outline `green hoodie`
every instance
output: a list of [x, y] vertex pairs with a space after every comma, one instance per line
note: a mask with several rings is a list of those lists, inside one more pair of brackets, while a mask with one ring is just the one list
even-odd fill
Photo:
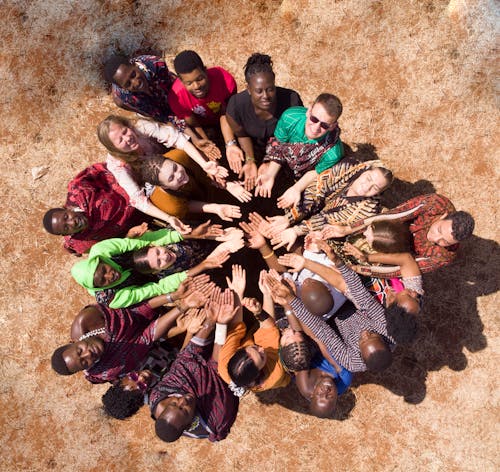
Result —
[[[164, 229], [158, 231], [147, 232], [138, 239], [122, 238], [115, 238], [102, 241], [97, 243], [90, 249], [88, 259], [79, 262], [73, 266], [71, 272], [74, 279], [92, 295], [101, 290], [115, 287], [121, 284], [130, 276], [131, 270], [123, 270], [120, 265], [112, 261], [111, 257], [130, 251], [134, 251], [149, 246], [160, 246], [183, 241], [182, 235], [175, 231]], [[162, 294], [174, 291], [187, 276], [187, 270], [168, 276], [155, 283], [148, 283], [142, 286], [130, 286], [118, 290], [109, 306], [113, 308], [123, 308]], [[93, 281], [96, 268], [101, 261], [108, 264], [121, 273], [121, 277], [115, 282], [105, 287], [96, 288]]]

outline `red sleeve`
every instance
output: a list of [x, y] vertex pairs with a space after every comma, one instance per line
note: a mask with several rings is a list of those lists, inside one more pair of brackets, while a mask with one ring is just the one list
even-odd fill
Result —
[[185, 94], [188, 93], [185, 88], [181, 81], [177, 78], [174, 83], [167, 97], [168, 103], [170, 107], [176, 116], [180, 119], [184, 119], [192, 114], [192, 112], [188, 102], [186, 102]]

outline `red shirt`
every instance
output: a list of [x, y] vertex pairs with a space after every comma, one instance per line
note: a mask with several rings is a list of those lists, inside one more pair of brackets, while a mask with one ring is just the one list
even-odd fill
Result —
[[175, 114], [179, 119], [184, 119], [194, 114], [200, 121], [204, 125], [214, 125], [218, 124], [220, 115], [224, 112], [229, 99], [237, 90], [235, 79], [229, 72], [220, 67], [213, 67], [206, 70], [209, 82], [209, 89], [206, 97], [200, 99], [192, 95], [185, 87], [179, 78], [176, 79], [168, 95], [168, 101], [171, 108]]

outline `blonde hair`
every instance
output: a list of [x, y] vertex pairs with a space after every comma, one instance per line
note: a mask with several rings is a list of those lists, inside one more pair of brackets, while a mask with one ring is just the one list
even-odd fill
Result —
[[116, 148], [109, 138], [110, 126], [114, 124], [132, 129], [137, 132], [132, 121], [124, 117], [116, 115], [110, 115], [102, 121], [97, 127], [97, 135], [99, 140], [112, 156], [116, 157], [126, 162], [132, 162], [136, 160], [138, 156], [136, 152], [132, 151], [128, 153], [123, 152]]

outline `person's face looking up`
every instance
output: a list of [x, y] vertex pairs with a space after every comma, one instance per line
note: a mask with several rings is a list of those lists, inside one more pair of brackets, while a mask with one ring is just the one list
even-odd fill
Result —
[[74, 373], [83, 370], [88, 370], [99, 361], [104, 351], [104, 343], [103, 339], [97, 336], [94, 336], [87, 339], [71, 344], [63, 353], [63, 358], [70, 372]]
[[199, 99], [206, 97], [208, 93], [210, 84], [206, 71], [197, 68], [192, 71], [188, 73], [180, 74], [179, 73], [179, 77], [185, 87], [187, 91], [195, 97]]
[[259, 371], [265, 366], [267, 358], [264, 348], [260, 346], [254, 344], [245, 348], [245, 350], [248, 356], [253, 362]]
[[150, 370], [142, 370], [137, 372], [133, 371], [128, 374], [120, 380], [120, 384], [124, 391], [132, 391], [139, 390], [142, 392], [146, 391], [150, 383], [152, 378]]
[[88, 219], [82, 212], [66, 209], [68, 210], [61, 210], [53, 213], [51, 222], [53, 231], [59, 235], [68, 235], [78, 233], [84, 230], [88, 227]]
[[420, 312], [420, 306], [418, 300], [418, 295], [416, 291], [411, 289], [406, 289], [406, 288], [401, 291], [397, 292], [389, 288], [386, 294], [386, 305], [390, 306], [394, 303], [404, 309], [409, 313], [416, 315]]
[[248, 85], [248, 91], [250, 95], [252, 103], [255, 109], [266, 111], [271, 110], [275, 103], [276, 99], [276, 89], [274, 76], [269, 72], [261, 72], [251, 76]]
[[187, 393], [185, 394], [172, 394], [159, 403], [155, 411], [155, 416], [157, 419], [162, 418], [177, 429], [180, 430], [184, 430], [189, 427], [195, 416], [196, 404], [196, 399], [191, 394]]
[[115, 269], [111, 266], [105, 263], [101, 262], [98, 265], [94, 274], [94, 287], [99, 288], [108, 286], [112, 284], [118, 280], [121, 276], [120, 272]]
[[122, 64], [117, 69], [113, 77], [113, 81], [121, 88], [134, 93], [150, 93], [149, 83], [143, 71], [136, 65], [128, 65]]
[[444, 247], [450, 246], [458, 243], [458, 241], [453, 237], [452, 232], [452, 220], [445, 220], [447, 213], [435, 221], [431, 225], [427, 234], [427, 240], [439, 246]]
[[301, 342], [304, 341], [303, 333], [300, 331], [296, 331], [289, 327], [282, 331], [280, 340], [280, 344], [283, 348], [293, 343]]
[[372, 197], [379, 194], [388, 186], [389, 182], [380, 169], [375, 168], [367, 170], [360, 175], [350, 186], [348, 193], [349, 196]]
[[109, 139], [115, 148], [124, 153], [128, 153], [136, 151], [139, 149], [139, 143], [137, 135], [135, 131], [130, 128], [117, 123], [111, 123], [109, 127]]
[[188, 183], [189, 177], [187, 173], [185, 168], [181, 165], [173, 161], [169, 160], [165, 160], [163, 163], [159, 173], [158, 178], [160, 185], [164, 188], [172, 190], [177, 190], [184, 185]]
[[306, 115], [307, 117], [305, 127], [305, 133], [308, 139], [319, 139], [335, 128], [338, 119], [329, 115], [321, 103], [317, 103], [308, 109]]
[[176, 261], [176, 257], [174, 253], [164, 246], [153, 246], [148, 249], [147, 256], [147, 260], [151, 270], [156, 271], [160, 271], [167, 268], [172, 265]]
[[329, 416], [334, 410], [337, 402], [338, 392], [333, 377], [327, 375], [323, 375], [318, 378], [311, 395], [311, 401], [314, 405], [314, 410], [322, 410], [323, 416], [326, 412]]

